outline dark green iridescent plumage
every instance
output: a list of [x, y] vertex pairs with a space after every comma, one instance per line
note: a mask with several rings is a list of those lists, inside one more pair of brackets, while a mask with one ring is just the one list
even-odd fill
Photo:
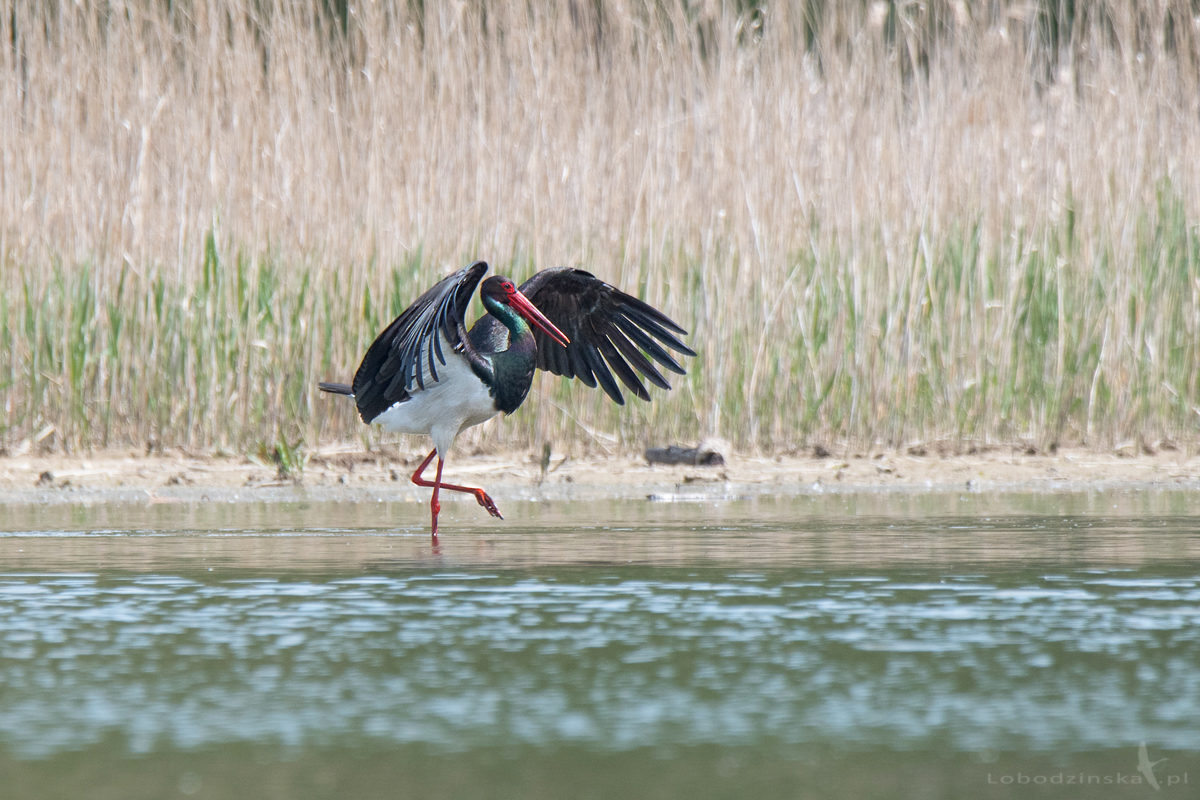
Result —
[[502, 303], [487, 294], [481, 294], [482, 302], [490, 314], [501, 322], [499, 326], [473, 326], [468, 335], [469, 347], [474, 349], [490, 367], [490, 374], [480, 374], [482, 370], [476, 366], [475, 359], [471, 359], [473, 367], [492, 392], [497, 409], [506, 414], [512, 413], [523, 403], [531, 386], [537, 360], [537, 343], [530, 326], [512, 307]]

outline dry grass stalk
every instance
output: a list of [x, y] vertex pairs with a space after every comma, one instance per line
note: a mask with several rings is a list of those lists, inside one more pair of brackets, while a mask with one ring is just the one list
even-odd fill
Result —
[[1079, 440], [1102, 444], [1135, 435], [1187, 437], [1200, 413], [1198, 268], [1191, 210], [1200, 207], [1197, 34], [1187, 3], [1091, 4], [1072, 19], [1059, 3], [787, 4], [740, 12], [744, 3], [358, 4], [344, 21], [297, 3], [203, 0], [188, 4], [133, 2], [57, 6], [9, 0], [0, 25], [0, 445], [16, 446], [52, 424], [65, 447], [151, 442], [207, 447], [357, 436], [356, 420], [315, 397], [316, 378], [347, 376], [376, 328], [434, 277], [479, 257], [518, 277], [558, 263], [581, 265], [647, 297], [692, 330], [701, 356], [673, 394], [647, 407], [616, 411], [581, 388], [541, 382], [541, 410], [474, 436], [514, 444], [551, 438], [600, 447], [605, 432], [620, 431], [625, 444], [724, 435], [744, 447], [786, 451], [811, 440], [902, 443], [912, 438]]

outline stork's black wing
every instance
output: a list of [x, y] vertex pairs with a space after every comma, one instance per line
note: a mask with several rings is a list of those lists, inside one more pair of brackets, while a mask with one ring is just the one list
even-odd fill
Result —
[[563, 376], [578, 378], [592, 388], [598, 384], [617, 404], [624, 404], [624, 399], [613, 374], [638, 398], [650, 400], [641, 376], [663, 389], [671, 388], [651, 359], [666, 370], [683, 375], [685, 371], [666, 348], [688, 356], [697, 355], [676, 336], [688, 333], [659, 310], [582, 270], [561, 267], [540, 271], [519, 288], [571, 341], [565, 348], [537, 329], [538, 367]]
[[355, 376], [352, 389], [362, 419], [368, 423], [397, 402], [407, 399], [414, 384], [423, 389], [426, 374], [437, 380], [437, 366], [446, 364], [446, 355], [443, 351], [442, 336], [453, 346], [458, 345], [465, 313], [475, 289], [489, 266], [483, 261], [479, 261], [444, 278], [424, 293], [398, 316], [375, 340], [366, 353]]

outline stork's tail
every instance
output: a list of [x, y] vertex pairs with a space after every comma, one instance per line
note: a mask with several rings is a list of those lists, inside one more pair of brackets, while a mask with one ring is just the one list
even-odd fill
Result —
[[334, 382], [318, 382], [318, 388], [322, 391], [342, 395], [353, 396], [353, 391], [351, 386], [346, 384]]

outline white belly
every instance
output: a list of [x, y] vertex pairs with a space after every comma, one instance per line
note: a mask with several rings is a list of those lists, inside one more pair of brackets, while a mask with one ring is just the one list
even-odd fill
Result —
[[471, 369], [465, 358], [443, 344], [448, 363], [437, 365], [438, 380], [434, 381], [427, 371], [424, 377], [424, 390], [414, 384], [410, 398], [391, 406], [372, 421], [389, 431], [414, 434], [430, 434], [439, 455], [444, 459], [454, 440], [463, 429], [485, 422], [499, 413], [487, 387]]

